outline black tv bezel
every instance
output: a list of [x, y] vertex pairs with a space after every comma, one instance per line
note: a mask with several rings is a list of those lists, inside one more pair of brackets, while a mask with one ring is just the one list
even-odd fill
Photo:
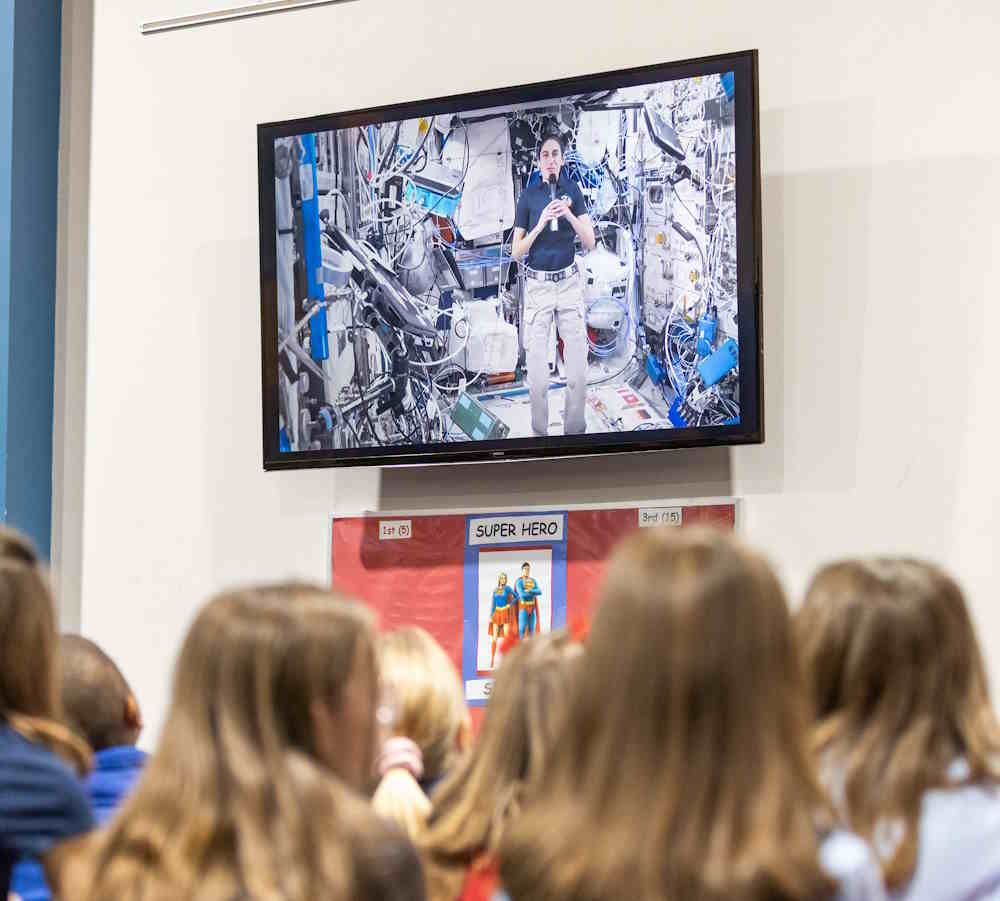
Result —
[[[436, 98], [262, 124], [257, 126], [261, 300], [263, 456], [264, 470], [351, 466], [423, 465], [518, 460], [764, 443], [760, 140], [757, 50], [749, 50]], [[425, 445], [283, 452], [279, 450], [277, 299], [277, 255], [274, 179], [274, 142], [276, 138], [425, 116], [497, 107], [607, 89], [727, 72], [735, 72], [736, 211], [737, 221], [737, 309], [738, 313], [741, 423], [731, 426], [652, 430], [631, 432], [439, 443]]]

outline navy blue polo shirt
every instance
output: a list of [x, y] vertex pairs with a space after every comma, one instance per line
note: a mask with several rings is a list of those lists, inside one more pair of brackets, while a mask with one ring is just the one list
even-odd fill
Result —
[[[558, 230], [553, 232], [548, 223], [533, 243], [526, 261], [528, 268], [547, 271], [556, 271], [568, 266], [574, 261], [575, 243], [575, 231], [564, 217], [558, 220]], [[550, 187], [540, 181], [525, 188], [518, 200], [514, 223], [515, 227], [524, 229], [525, 233], [530, 232], [537, 224], [543, 210], [551, 202]], [[556, 186], [556, 197], [568, 197], [573, 214], [578, 217], [587, 213], [587, 206], [580, 188], [561, 171]]]
[[0, 898], [7, 898], [11, 870], [15, 861], [25, 856], [42, 856], [58, 843], [86, 832], [94, 825], [88, 799], [80, 783], [69, 767], [44, 747], [29, 741], [5, 724], [0, 723]]

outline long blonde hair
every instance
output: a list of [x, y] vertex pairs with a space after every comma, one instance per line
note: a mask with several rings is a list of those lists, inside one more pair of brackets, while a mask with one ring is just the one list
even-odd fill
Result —
[[457, 751], [457, 739], [467, 712], [460, 678], [453, 662], [429, 633], [419, 626], [398, 628], [379, 637], [378, 644], [379, 669], [384, 689], [390, 696], [395, 709], [391, 733], [411, 739], [420, 749], [423, 759], [424, 777], [429, 780], [439, 779], [454, 761]]
[[48, 583], [33, 549], [27, 539], [12, 529], [0, 526], [0, 697], [0, 719], [28, 739], [45, 746], [68, 762], [81, 774], [90, 769], [91, 749], [63, 723], [58, 688], [58, 663], [54, 605]]
[[567, 723], [532, 794], [500, 844], [501, 873], [506, 889], [519, 901], [641, 899], [761, 901], [765, 899], [816, 899], [835, 889], [818, 862], [821, 831], [833, 819], [807, 751], [805, 697], [785, 597], [771, 568], [762, 558], [722, 532], [693, 529], [641, 529], [622, 544], [612, 558], [570, 701]]
[[[929, 563], [905, 559], [843, 560], [818, 571], [795, 621], [817, 715], [813, 742], [834, 798], [852, 828], [875, 844], [888, 888], [902, 887], [914, 873], [919, 843], [919, 821], [922, 798], [928, 789], [982, 781], [1000, 782], [1000, 730], [990, 701], [986, 669], [961, 589], [944, 571]], [[965, 761], [958, 773], [953, 767], [956, 761]]]
[[[418, 627], [404, 627], [381, 636], [378, 645], [379, 668], [383, 689], [395, 714], [389, 730], [392, 735], [408, 739], [416, 745], [422, 758], [422, 775], [428, 782], [438, 781], [453, 764], [458, 750], [460, 733], [468, 716], [460, 680], [453, 662], [428, 632]], [[416, 842], [422, 835], [432, 808], [431, 802], [413, 774], [403, 768], [393, 768], [384, 774], [373, 795], [373, 804], [376, 811], [402, 828]]]
[[477, 856], [496, 852], [503, 830], [524, 795], [540, 778], [548, 753], [562, 727], [575, 665], [581, 655], [581, 645], [571, 642], [563, 632], [536, 636], [515, 646], [503, 659], [496, 676], [481, 732], [474, 749], [436, 791], [433, 811], [422, 846], [430, 901], [452, 901], [459, 895], [466, 870]]
[[258, 900], [352, 899], [355, 875], [349, 834], [365, 826], [352, 792], [316, 761], [310, 710], [318, 698], [336, 708], [358, 655], [368, 655], [374, 674], [374, 634], [370, 615], [363, 608], [306, 585], [286, 585], [224, 593], [207, 604], [190, 629], [176, 664], [172, 700], [161, 740], [134, 794], [93, 850], [86, 899], [101, 901], [126, 897], [155, 901], [178, 898], [229, 899], [240, 894]]

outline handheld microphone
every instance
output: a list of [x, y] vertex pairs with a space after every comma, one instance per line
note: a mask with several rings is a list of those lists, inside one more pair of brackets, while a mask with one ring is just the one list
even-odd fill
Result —
[[[556, 189], [557, 179], [555, 174], [549, 174], [548, 183], [551, 201], [556, 200]], [[554, 232], [558, 231], [559, 225], [558, 220], [554, 218], [550, 220], [550, 230]]]

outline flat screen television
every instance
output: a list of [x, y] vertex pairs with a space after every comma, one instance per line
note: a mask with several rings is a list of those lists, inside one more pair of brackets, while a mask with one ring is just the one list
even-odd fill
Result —
[[260, 125], [258, 130], [264, 467], [268, 469], [355, 464], [413, 464], [605, 453], [762, 442], [761, 241], [757, 53], [750, 51]]

